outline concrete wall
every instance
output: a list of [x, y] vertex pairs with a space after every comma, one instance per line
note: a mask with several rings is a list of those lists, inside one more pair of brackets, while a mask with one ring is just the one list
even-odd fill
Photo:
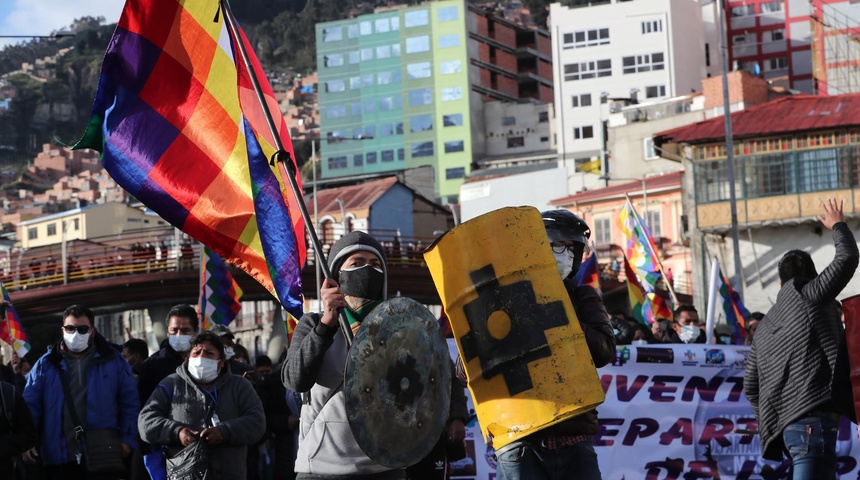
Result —
[[568, 169], [562, 167], [518, 175], [514, 175], [464, 184], [460, 190], [461, 222], [502, 207], [531, 205], [543, 211], [554, 207], [549, 205], [550, 201], [568, 195], [567, 184]]
[[[492, 102], [486, 102], [484, 106], [484, 120], [486, 131], [486, 154], [490, 157], [506, 155], [519, 155], [531, 152], [545, 151], [551, 149], [551, 138], [548, 106], [544, 104]], [[518, 147], [508, 147], [508, 139], [522, 137], [524, 146]], [[516, 123], [510, 125], [503, 125], [503, 119], [512, 117]], [[540, 122], [539, 117], [542, 112], [546, 113], [546, 121]]]

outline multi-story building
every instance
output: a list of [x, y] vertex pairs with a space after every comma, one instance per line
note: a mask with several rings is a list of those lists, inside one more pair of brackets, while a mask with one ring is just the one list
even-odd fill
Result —
[[434, 196], [444, 202], [456, 202], [460, 185], [475, 163], [485, 155], [483, 102], [487, 100], [517, 101], [527, 99], [548, 102], [552, 98], [549, 40], [547, 32], [524, 28], [475, 7], [467, 7], [463, 0], [446, 0], [414, 6], [378, 9], [375, 13], [341, 21], [318, 24], [316, 28], [318, 61], [322, 174], [323, 179], [380, 175], [391, 172], [432, 166], [434, 181]]
[[[643, 0], [627, 1], [614, 0], [600, 4], [577, 7], [567, 7], [555, 2], [550, 7], [550, 16], [554, 73], [554, 90], [558, 155], [569, 166], [591, 164], [605, 158], [605, 121], [614, 110], [609, 108], [612, 99], [624, 99], [628, 103], [686, 95], [700, 88], [701, 79], [706, 76], [704, 44], [705, 34], [701, 5], [691, 0]], [[607, 172], [606, 165], [601, 165], [600, 172]]]

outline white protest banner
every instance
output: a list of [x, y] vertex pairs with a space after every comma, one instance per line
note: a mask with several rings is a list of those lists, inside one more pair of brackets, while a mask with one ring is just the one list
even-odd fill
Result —
[[[606, 402], [598, 408], [600, 428], [593, 441], [604, 480], [682, 480], [705, 479], [734, 480], [790, 480], [790, 462], [775, 463], [761, 460], [759, 436], [748, 433], [736, 433], [736, 430], [757, 430], [757, 425], [751, 407], [743, 392], [744, 365], [750, 347], [697, 344], [619, 346], [614, 362], [598, 370], [606, 395]], [[495, 480], [495, 462], [492, 449], [485, 446], [476, 419], [472, 417], [467, 428], [467, 458], [453, 463], [449, 472], [450, 478]], [[860, 455], [856, 427], [844, 418], [840, 423], [837, 442], [838, 476], [843, 479], [859, 478], [858, 459]], [[456, 345], [449, 339], [452, 358], [456, 358]], [[469, 398], [470, 413], [475, 414]]]

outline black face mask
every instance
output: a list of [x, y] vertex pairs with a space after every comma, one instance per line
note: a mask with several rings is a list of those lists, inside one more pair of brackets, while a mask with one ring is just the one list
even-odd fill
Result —
[[383, 272], [369, 265], [367, 265], [351, 270], [341, 270], [339, 274], [339, 285], [342, 292], [347, 295], [367, 299], [374, 300], [382, 298], [385, 276]]

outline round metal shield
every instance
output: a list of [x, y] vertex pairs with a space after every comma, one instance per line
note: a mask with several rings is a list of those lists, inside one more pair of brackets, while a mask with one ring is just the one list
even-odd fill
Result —
[[449, 414], [451, 373], [447, 345], [440, 333], [436, 318], [426, 307], [409, 298], [398, 297], [379, 304], [365, 319], [350, 348], [345, 371], [344, 392], [347, 412], [352, 433], [365, 454], [379, 464], [391, 468], [402, 468], [415, 464], [430, 453], [443, 431]]

